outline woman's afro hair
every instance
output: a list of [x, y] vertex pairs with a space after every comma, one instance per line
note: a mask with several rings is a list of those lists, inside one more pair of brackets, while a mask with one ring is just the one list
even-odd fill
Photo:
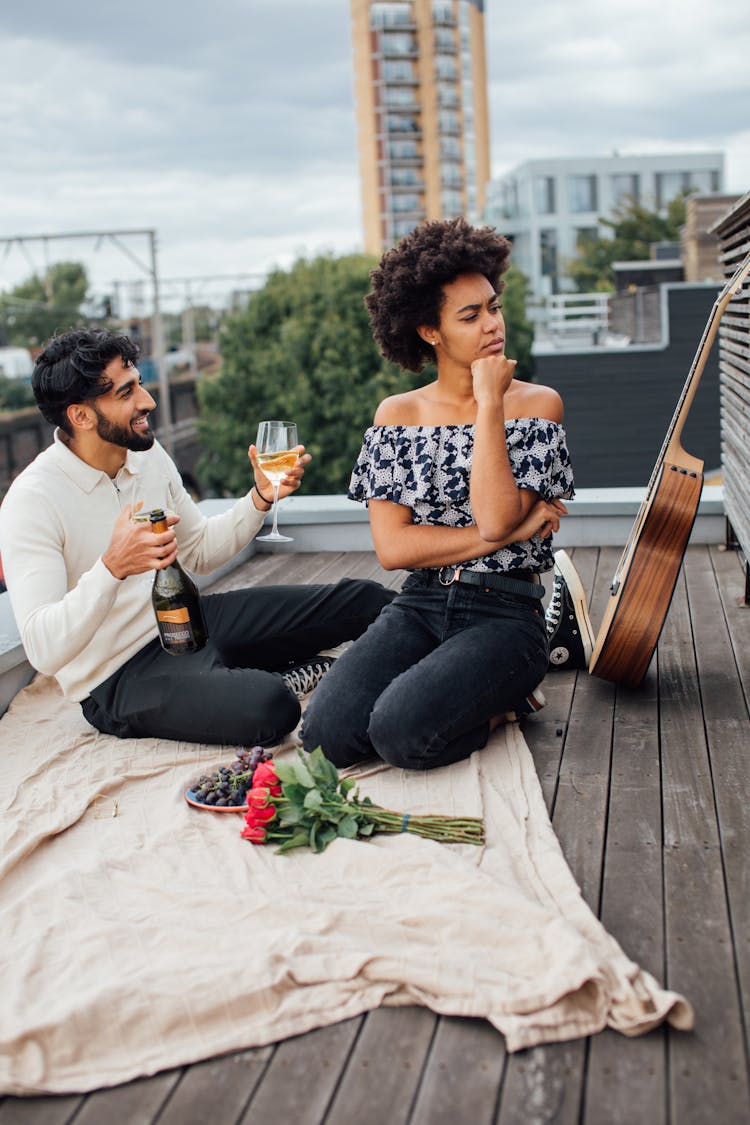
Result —
[[429, 221], [417, 227], [383, 255], [378, 268], [370, 272], [371, 291], [365, 298], [375, 339], [384, 357], [405, 369], [417, 372], [434, 359], [433, 349], [418, 335], [419, 326], [439, 327], [441, 309], [444, 299], [443, 287], [462, 273], [477, 273], [485, 276], [498, 293], [503, 289], [500, 277], [509, 265], [510, 243], [490, 226], [474, 228], [461, 217], [449, 220]]

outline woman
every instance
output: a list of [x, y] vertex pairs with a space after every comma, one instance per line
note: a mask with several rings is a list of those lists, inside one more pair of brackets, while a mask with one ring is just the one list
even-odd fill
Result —
[[491, 228], [472, 228], [462, 219], [424, 223], [383, 256], [366, 300], [376, 341], [384, 357], [417, 372], [429, 361], [437, 364], [437, 379], [413, 391], [389, 397], [379, 405], [352, 476], [350, 497], [368, 503], [373, 542], [382, 567], [411, 571], [400, 593], [331, 669], [313, 695], [303, 725], [303, 745], [308, 752], [319, 745], [336, 767], [350, 766], [374, 755], [400, 768], [428, 769], [461, 760], [485, 745], [492, 729], [512, 712], [527, 711], [535, 705], [525, 703], [548, 670], [548, 647], [538, 574], [553, 567], [550, 536], [567, 510], [560, 498], [573, 495], [572, 473], [565, 443], [562, 402], [555, 390], [514, 380], [515, 361], [505, 357], [505, 331], [499, 296], [511, 246]]

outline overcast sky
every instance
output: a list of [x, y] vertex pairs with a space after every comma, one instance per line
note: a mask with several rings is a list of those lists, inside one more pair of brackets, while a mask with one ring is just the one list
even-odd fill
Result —
[[[257, 272], [323, 251], [356, 252], [362, 245], [348, 0], [136, 0], [92, 6], [89, 0], [37, 0], [3, 4], [0, 13], [0, 236], [155, 228], [159, 235], [159, 271], [164, 278]], [[750, 84], [747, 61], [750, 6], [731, 0], [540, 0], [530, 4], [485, 0], [493, 175], [504, 173], [528, 158], [721, 150], [725, 155], [726, 191], [740, 194], [750, 189]], [[122, 252], [89, 239], [0, 249], [0, 291], [60, 257], [83, 261], [97, 290], [146, 275]], [[122, 243], [140, 259], [147, 260], [147, 240], [132, 238]]]

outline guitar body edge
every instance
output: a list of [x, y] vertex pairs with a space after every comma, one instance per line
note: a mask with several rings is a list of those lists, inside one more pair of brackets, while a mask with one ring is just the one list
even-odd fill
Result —
[[642, 522], [636, 542], [630, 552], [617, 590], [610, 597], [599, 631], [589, 667], [591, 674], [610, 681], [636, 687], [642, 682], [656, 647], [669, 607], [695, 519], [703, 486], [702, 463], [688, 459], [701, 467], [697, 470], [666, 463]]

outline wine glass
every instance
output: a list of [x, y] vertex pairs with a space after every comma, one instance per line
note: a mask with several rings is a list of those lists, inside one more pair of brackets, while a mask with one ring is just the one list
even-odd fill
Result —
[[273, 525], [270, 533], [257, 537], [258, 541], [289, 542], [293, 538], [279, 534], [277, 523], [279, 485], [283, 477], [294, 468], [298, 458], [297, 446], [298, 442], [296, 423], [275, 421], [262, 421], [259, 425], [256, 443], [258, 464], [273, 486]]

